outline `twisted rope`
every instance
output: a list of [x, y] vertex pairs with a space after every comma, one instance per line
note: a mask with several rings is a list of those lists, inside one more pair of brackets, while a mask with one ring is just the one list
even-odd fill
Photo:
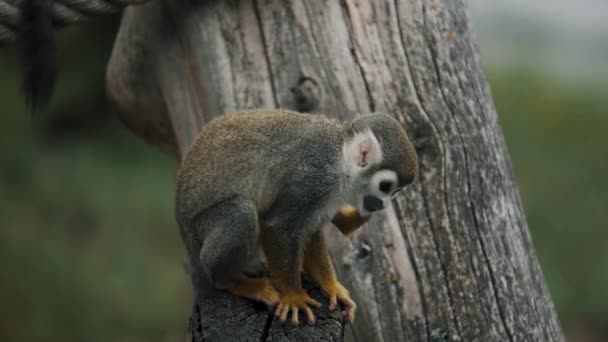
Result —
[[[61, 27], [66, 25], [84, 20], [89, 17], [115, 13], [121, 11], [125, 6], [143, 4], [149, 0], [53, 0], [53, 23], [55, 27]], [[19, 7], [22, 0], [0, 0], [0, 47], [15, 42], [18, 33]]]

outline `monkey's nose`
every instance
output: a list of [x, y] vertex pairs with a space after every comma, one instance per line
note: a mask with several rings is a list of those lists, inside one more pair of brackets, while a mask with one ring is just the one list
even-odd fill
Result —
[[377, 197], [375, 196], [370, 195], [366, 195], [363, 200], [363, 205], [365, 210], [372, 212], [380, 210], [384, 208], [383, 201]]

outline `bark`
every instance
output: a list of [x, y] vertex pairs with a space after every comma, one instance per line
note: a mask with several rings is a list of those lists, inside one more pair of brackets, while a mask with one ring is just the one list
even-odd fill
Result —
[[359, 308], [356, 322], [344, 329], [339, 319], [322, 314], [320, 327], [282, 327], [259, 306], [223, 294], [195, 308], [192, 321], [194, 341], [268, 340], [279, 341], [454, 341], [564, 341], [560, 326], [534, 250], [488, 84], [484, 77], [467, 7], [463, 0], [314, 0], [194, 1], [158, 1], [126, 10], [108, 71], [108, 89], [130, 127], [150, 143], [182, 154], [205, 122], [222, 113], [258, 107], [313, 111], [345, 119], [374, 110], [392, 113], [406, 128], [417, 148], [420, 159], [420, 173], [416, 181], [383, 213], [375, 217], [349, 240], [328, 231], [333, 260], [342, 282], [350, 289]]

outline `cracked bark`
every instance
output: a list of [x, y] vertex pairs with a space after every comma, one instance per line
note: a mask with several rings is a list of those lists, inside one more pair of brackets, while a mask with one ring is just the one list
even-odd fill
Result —
[[[484, 78], [467, 8], [462, 0], [232, 0], [216, 1], [156, 0], [145, 5], [126, 9], [108, 70], [108, 91], [122, 112], [122, 118], [134, 132], [152, 144], [179, 155], [186, 149], [200, 128], [212, 118], [226, 112], [262, 107], [321, 112], [330, 116], [346, 119], [363, 112], [380, 111], [391, 113], [406, 127], [418, 150], [421, 164], [419, 178], [390, 207], [348, 240], [330, 231], [327, 235], [340, 279], [350, 289], [359, 308], [356, 324], [344, 327], [338, 318], [321, 309], [317, 327], [282, 327], [260, 305], [220, 293], [201, 305], [194, 305], [191, 328], [193, 341], [560, 341], [564, 338], [535, 253], [512, 174], [510, 162], [487, 82]], [[316, 289], [310, 289], [317, 300], [322, 298]]]

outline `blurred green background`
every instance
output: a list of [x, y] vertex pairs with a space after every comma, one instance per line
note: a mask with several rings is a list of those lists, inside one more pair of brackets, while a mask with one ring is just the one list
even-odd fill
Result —
[[[182, 341], [192, 299], [182, 267], [182, 247], [173, 218], [172, 195], [176, 161], [139, 141], [120, 122], [104, 98], [104, 72], [119, 18], [106, 17], [60, 31], [60, 80], [50, 111], [33, 120], [26, 115], [19, 89], [19, 71], [14, 49], [0, 49], [0, 93], [2, 97], [0, 124], [0, 339], [2, 341], [56, 341]], [[600, 70], [588, 73], [565, 67], [559, 61], [552, 67], [545, 57], [549, 54], [534, 41], [545, 41], [542, 34], [528, 35], [517, 22], [484, 22], [488, 15], [484, 12], [479, 20], [479, 6], [473, 0], [475, 23], [482, 27], [479, 33], [483, 60], [507, 141], [538, 255], [570, 342], [608, 341], [608, 267], [605, 263], [608, 258], [608, 167], [608, 74]], [[497, 37], [505, 34], [500, 25], [516, 28], [512, 46], [505, 47]], [[499, 28], [497, 35], [483, 28]]]

